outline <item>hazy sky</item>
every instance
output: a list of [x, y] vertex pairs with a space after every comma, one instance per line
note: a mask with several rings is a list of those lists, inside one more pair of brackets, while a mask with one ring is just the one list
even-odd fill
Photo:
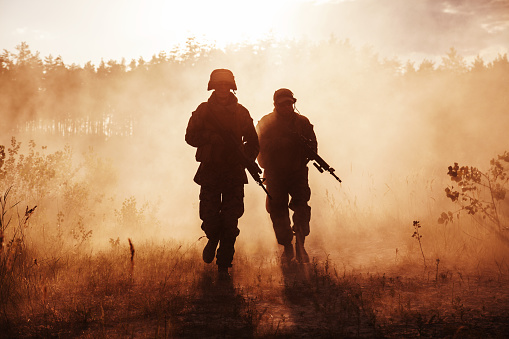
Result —
[[370, 45], [383, 56], [420, 60], [445, 55], [450, 47], [454, 47], [465, 57], [479, 55], [486, 59], [491, 59], [499, 53], [507, 53], [509, 49], [509, 0], [293, 0], [165, 0], [107, 0], [0, 0], [0, 49], [14, 52], [17, 44], [23, 41], [27, 42], [33, 51], [39, 51], [42, 57], [61, 55], [66, 64], [92, 62], [97, 65], [102, 58], [106, 61], [111, 59], [120, 60], [125, 57], [127, 61], [141, 56], [147, 59], [161, 51], [170, 51], [189, 36], [223, 45], [229, 43], [263, 38], [269, 33], [278, 38], [306, 39], [312, 41], [327, 39], [332, 35], [340, 39], [349, 39], [356, 46]]

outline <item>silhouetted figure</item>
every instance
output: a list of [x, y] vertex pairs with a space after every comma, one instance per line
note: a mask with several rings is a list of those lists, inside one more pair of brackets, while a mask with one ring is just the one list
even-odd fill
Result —
[[232, 266], [236, 238], [239, 234], [238, 219], [244, 214], [244, 185], [248, 182], [245, 170], [239, 161], [235, 151], [238, 147], [242, 147], [245, 155], [254, 161], [259, 151], [258, 137], [251, 117], [247, 109], [238, 103], [237, 98], [232, 91], [237, 89], [233, 74], [229, 69], [216, 69], [211, 73], [208, 85], [208, 90], [214, 90], [207, 102], [202, 102], [192, 114], [187, 127], [185, 139], [188, 144], [197, 148], [196, 159], [200, 164], [193, 181], [201, 186], [199, 212], [202, 223], [201, 227], [209, 240], [203, 250], [203, 259], [206, 263], [210, 263], [216, 258], [220, 278], [229, 278], [228, 268]]
[[[274, 92], [274, 110], [262, 118], [256, 126], [260, 143], [260, 152], [258, 156], [258, 162], [264, 170], [265, 184], [272, 199], [266, 198], [266, 208], [272, 221], [275, 234], [278, 243], [284, 246], [283, 261], [290, 262], [294, 257], [294, 250], [292, 244], [294, 233], [296, 237], [295, 248], [295, 256], [298, 261], [305, 263], [309, 262], [309, 258], [304, 246], [305, 238], [310, 232], [310, 225], [311, 209], [308, 203], [310, 196], [310, 188], [308, 182], [308, 157], [302, 139], [315, 151], [317, 150], [317, 142], [313, 127], [307, 118], [295, 112], [294, 107], [296, 100], [290, 90], [283, 88]], [[293, 228], [291, 225], [289, 209], [293, 210]]]

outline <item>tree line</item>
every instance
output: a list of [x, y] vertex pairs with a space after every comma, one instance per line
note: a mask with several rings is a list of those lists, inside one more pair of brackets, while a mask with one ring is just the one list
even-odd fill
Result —
[[103, 61], [98, 66], [88, 62], [82, 66], [74, 64], [66, 65], [61, 57], [48, 56], [41, 59], [40, 53], [31, 51], [27, 43], [23, 42], [15, 47], [15, 52], [4, 50], [0, 57], [0, 110], [10, 126], [40, 118], [49, 118], [57, 120], [90, 118], [99, 120], [111, 114], [119, 119], [135, 119], [140, 115], [146, 114], [146, 102], [156, 105], [171, 102], [190, 89], [189, 79], [199, 72], [210, 72], [210, 67], [220, 63], [228, 65], [241, 60], [245, 71], [251, 77], [254, 84], [259, 84], [266, 73], [274, 69], [284, 70], [299, 69], [309, 81], [330, 83], [347, 74], [351, 79], [366, 86], [381, 79], [404, 85], [400, 87], [417, 89], [421, 83], [446, 79], [482, 87], [487, 83], [494, 88], [504, 87], [504, 81], [509, 77], [509, 62], [506, 54], [500, 55], [490, 62], [486, 62], [479, 56], [470, 64], [452, 47], [438, 64], [425, 58], [420, 64], [409, 61], [404, 63], [397, 59], [380, 58], [370, 47], [357, 49], [347, 40], [332, 39], [315, 44], [305, 42], [265, 40], [255, 44], [234, 44], [223, 49], [199, 43], [193, 38], [189, 38], [183, 48], [168, 53], [163, 51], [146, 61], [141, 57], [128, 62], [124, 59]]

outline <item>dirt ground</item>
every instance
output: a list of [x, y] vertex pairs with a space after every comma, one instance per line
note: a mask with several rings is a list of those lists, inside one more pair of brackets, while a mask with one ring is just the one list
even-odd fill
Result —
[[403, 337], [464, 338], [506, 338], [509, 334], [509, 285], [507, 280], [482, 279], [445, 276], [439, 277], [439, 281], [428, 281], [418, 277], [411, 278], [398, 276], [372, 275], [341, 277], [336, 280], [312, 271], [317, 268], [311, 264], [307, 266], [297, 265], [282, 269], [282, 277], [277, 277], [279, 288], [270, 291], [261, 288], [236, 285], [215, 280], [211, 273], [204, 274], [201, 284], [203, 291], [176, 320], [175, 336], [192, 338], [203, 337], [275, 337], [320, 338], [399, 338]]
[[231, 281], [220, 281], [213, 267], [206, 267], [197, 280], [194, 292], [168, 302], [174, 304], [166, 306], [171, 312], [146, 316], [135, 310], [130, 318], [119, 319], [104, 327], [99, 323], [93, 324], [79, 335], [84, 338], [103, 337], [168, 338], [397, 338], [407, 337], [454, 338], [507, 338], [509, 331], [509, 281], [505, 278], [464, 276], [448, 274], [438, 277], [438, 282], [427, 274], [413, 275], [411, 271], [408, 276], [380, 274], [337, 275], [318, 263], [312, 263], [305, 265], [295, 264], [282, 267], [279, 272], [270, 271], [269, 275], [261, 269], [256, 273], [234, 268]]

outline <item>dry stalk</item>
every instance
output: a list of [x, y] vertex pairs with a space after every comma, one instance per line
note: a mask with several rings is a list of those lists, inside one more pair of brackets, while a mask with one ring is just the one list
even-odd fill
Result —
[[130, 260], [131, 264], [130, 269], [130, 274], [131, 278], [133, 276], [134, 266], [134, 257], [135, 251], [134, 246], [130, 238], [128, 238], [129, 245], [130, 249], [130, 255], [131, 253]]

